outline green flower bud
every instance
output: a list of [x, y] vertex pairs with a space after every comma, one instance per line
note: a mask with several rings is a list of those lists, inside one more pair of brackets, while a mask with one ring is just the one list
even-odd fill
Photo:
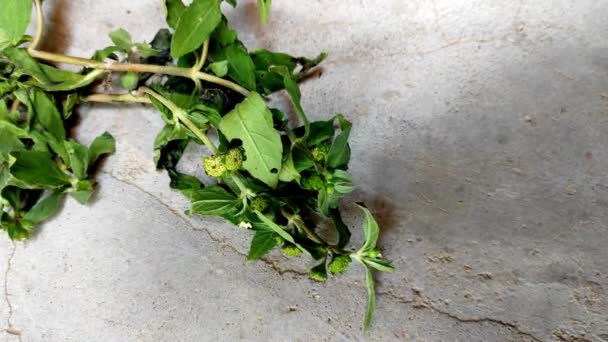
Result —
[[316, 281], [321, 282], [325, 282], [327, 279], [327, 272], [325, 267], [325, 263], [321, 263], [320, 265], [316, 266], [310, 270], [309, 274], [310, 278]]
[[240, 148], [235, 148], [228, 151], [225, 156], [225, 161], [226, 169], [229, 171], [235, 171], [241, 168], [243, 163], [244, 157], [244, 152], [243, 148], [238, 147]]
[[324, 183], [323, 179], [317, 174], [315, 174], [307, 178], [303, 179], [302, 184], [303, 187], [308, 190], [318, 191], [322, 189], [324, 187]]
[[302, 254], [302, 251], [297, 247], [295, 245], [286, 243], [281, 249], [283, 254], [286, 256], [290, 257], [294, 257], [298, 256]]
[[315, 147], [312, 151], [311, 150], [314, 160], [318, 162], [324, 162], [326, 159], [328, 155], [329, 149], [327, 146], [323, 145]]
[[269, 201], [266, 198], [258, 196], [250, 200], [249, 208], [254, 211], [257, 211], [262, 212], [267, 209], [269, 205]]
[[352, 261], [350, 256], [348, 255], [337, 255], [339, 256], [335, 256], [329, 265], [328, 268], [331, 273], [337, 274], [341, 274], [345, 272], [348, 268], [351, 262]]
[[226, 171], [226, 167], [223, 159], [221, 155], [212, 156], [203, 158], [204, 166], [205, 171], [209, 176], [218, 178], [222, 176]]
[[375, 248], [367, 252], [366, 255], [372, 258], [382, 258], [382, 255], [379, 249]]

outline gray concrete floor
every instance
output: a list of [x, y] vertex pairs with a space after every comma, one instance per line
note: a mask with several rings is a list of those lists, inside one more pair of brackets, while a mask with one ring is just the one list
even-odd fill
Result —
[[[9, 341], [211, 341], [223, 340], [294, 341], [608, 341], [608, 20], [608, 0], [477, 1], [473, 0], [275, 1], [270, 25], [260, 27], [254, 1], [248, 0], [228, 16], [248, 46], [284, 50], [294, 54], [331, 53], [321, 78], [303, 85], [304, 105], [314, 118], [326, 118], [340, 111], [354, 120], [352, 174], [361, 187], [350, 199], [367, 201], [382, 222], [384, 255], [395, 260], [397, 272], [379, 277], [377, 312], [372, 334], [366, 337], [361, 330], [365, 296], [362, 271], [356, 269], [321, 286], [306, 279], [307, 260], [287, 261], [277, 253], [254, 265], [244, 265], [250, 236], [216, 219], [185, 218], [186, 201], [167, 187], [168, 177], [155, 171], [151, 161], [153, 137], [162, 125], [157, 113], [140, 106], [84, 108], [78, 135], [85, 143], [106, 129], [118, 138], [118, 152], [107, 160], [99, 177], [100, 188], [93, 204], [83, 208], [69, 199], [60, 215], [44, 226], [33, 240], [13, 245], [3, 235], [0, 240], [0, 276], [6, 285], [0, 308], [0, 323], [10, 322], [20, 336], [0, 332], [0, 338]], [[138, 39], [150, 39], [162, 22], [160, 1], [91, 1], [47, 0], [49, 50], [86, 56], [108, 41], [105, 33], [123, 26]], [[202, 172], [193, 149], [182, 167], [193, 172]], [[355, 226], [362, 217], [348, 205], [347, 221]]]

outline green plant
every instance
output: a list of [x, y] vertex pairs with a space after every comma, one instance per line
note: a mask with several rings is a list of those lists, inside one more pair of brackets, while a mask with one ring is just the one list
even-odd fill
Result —
[[[0, 16], [0, 226], [14, 240], [27, 238], [35, 226], [49, 218], [58, 210], [61, 199], [67, 194], [83, 204], [92, 196], [95, 183], [92, 177], [93, 166], [101, 156], [114, 151], [114, 139], [107, 132], [87, 147], [67, 137], [66, 129], [77, 105], [83, 102], [138, 102], [155, 106], [166, 124], [154, 141], [155, 159], [158, 170], [167, 170], [171, 186], [189, 198], [192, 204], [189, 214], [221, 216], [233, 224], [254, 231], [248, 261], [255, 261], [279, 245], [287, 256], [307, 255], [318, 261], [309, 274], [313, 280], [326, 281], [328, 273], [341, 274], [355, 259], [365, 268], [369, 296], [365, 325], [368, 330], [375, 304], [374, 283], [371, 270], [392, 271], [391, 262], [383, 259], [376, 245], [380, 228], [371, 214], [363, 205], [365, 244], [355, 252], [345, 250], [351, 235], [340, 216], [339, 201], [356, 187], [347, 171], [351, 153], [348, 141], [352, 124], [340, 114], [329, 120], [310, 122], [301, 105], [298, 83], [326, 57], [323, 53], [313, 60], [265, 50], [247, 51], [220, 11], [221, 0], [195, 0], [187, 7], [179, 0], [164, 0], [168, 29], [160, 29], [150, 44], [134, 42], [128, 32], [120, 29], [109, 34], [114, 45], [98, 50], [90, 60], [38, 50], [43, 28], [43, 18], [39, 0], [33, 2], [38, 19], [36, 36], [25, 36], [32, 9], [32, 0], [12, 0], [3, 6]], [[197, 177], [180, 173], [176, 166], [189, 143], [205, 144], [212, 154], [201, 159], [207, 175], [216, 179], [213, 184], [204, 185]], [[267, 107], [263, 96], [285, 89], [303, 126], [294, 127], [280, 110]], [[119, 73], [125, 92], [118, 94], [95, 93], [93, 85], [109, 72]], [[319, 234], [312, 223], [320, 221], [333, 222], [338, 238], [331, 239]], [[64, 63], [83, 66], [77, 73], [59, 69], [49, 63]], [[267, 20], [271, 0], [259, 0], [262, 21]], [[217, 142], [210, 139], [209, 132], [218, 137]]]

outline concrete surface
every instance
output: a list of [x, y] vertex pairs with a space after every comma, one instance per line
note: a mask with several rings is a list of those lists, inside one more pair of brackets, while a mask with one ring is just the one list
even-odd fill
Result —
[[[95, 204], [84, 208], [69, 200], [61, 214], [44, 226], [33, 240], [13, 246], [3, 235], [0, 241], [0, 274], [6, 285], [0, 311], [0, 320], [22, 335], [0, 334], [5, 341], [310, 341], [608, 341], [608, 20], [608, 1], [584, 0], [495, 1], [489, 0], [275, 1], [270, 25], [260, 27], [254, 2], [250, 0], [230, 12], [230, 20], [250, 47], [256, 46], [309, 55], [325, 50], [331, 54], [321, 78], [304, 84], [304, 107], [316, 118], [326, 118], [339, 111], [354, 119], [352, 174], [361, 187], [351, 198], [368, 201], [383, 225], [382, 245], [386, 256], [395, 260], [397, 272], [380, 277], [377, 313], [371, 336], [361, 332], [365, 295], [362, 271], [357, 269], [322, 286], [306, 278], [307, 260], [287, 261], [276, 253], [260, 263], [245, 266], [249, 236], [216, 219], [185, 218], [186, 202], [167, 187], [167, 175], [156, 173], [151, 162], [153, 136], [162, 125], [156, 113], [141, 107], [91, 107], [83, 110], [78, 135], [84, 142], [107, 129], [118, 138], [118, 152], [104, 163]], [[85, 56], [108, 41], [104, 34], [122, 26], [141, 39], [150, 39], [162, 22], [160, 1], [89, 1], [47, 0], [44, 5], [50, 18], [47, 49]], [[201, 173], [194, 149], [182, 167]], [[347, 221], [357, 228], [362, 217], [348, 205]]]

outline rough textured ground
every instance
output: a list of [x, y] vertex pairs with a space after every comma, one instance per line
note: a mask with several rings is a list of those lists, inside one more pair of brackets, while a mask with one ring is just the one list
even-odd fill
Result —
[[[589, 0], [485, 1], [465, 0], [275, 1], [271, 22], [265, 29], [259, 25], [254, 1], [248, 0], [230, 14], [230, 20], [250, 47], [263, 47], [310, 55], [326, 50], [331, 55], [320, 78], [303, 85], [305, 109], [319, 119], [341, 111], [354, 120], [352, 174], [361, 186], [351, 199], [368, 201], [383, 225], [385, 255], [395, 260], [397, 272], [380, 277], [378, 307], [372, 335], [365, 337], [361, 330], [365, 297], [362, 271], [355, 269], [323, 286], [306, 279], [307, 260], [287, 261], [277, 253], [251, 266], [243, 262], [250, 236], [215, 219], [185, 218], [186, 202], [168, 188], [168, 176], [155, 172], [151, 162], [153, 137], [162, 124], [156, 113], [138, 106], [84, 108], [78, 134], [84, 142], [107, 129], [118, 138], [118, 152], [107, 160], [99, 177], [99, 192], [93, 204], [84, 208], [69, 200], [62, 212], [30, 241], [13, 245], [3, 236], [0, 240], [0, 284], [4, 284], [4, 298], [0, 298], [0, 323], [14, 334], [0, 333], [5, 341], [189, 341], [221, 340], [288, 341], [608, 341], [608, 2]], [[47, 49], [85, 56], [108, 40], [104, 34], [122, 26], [138, 39], [150, 39], [162, 22], [160, 1], [89, 1], [49, 0], [44, 3], [49, 17]], [[194, 151], [183, 168], [201, 173]], [[348, 206], [348, 222], [357, 227], [362, 217]]]

